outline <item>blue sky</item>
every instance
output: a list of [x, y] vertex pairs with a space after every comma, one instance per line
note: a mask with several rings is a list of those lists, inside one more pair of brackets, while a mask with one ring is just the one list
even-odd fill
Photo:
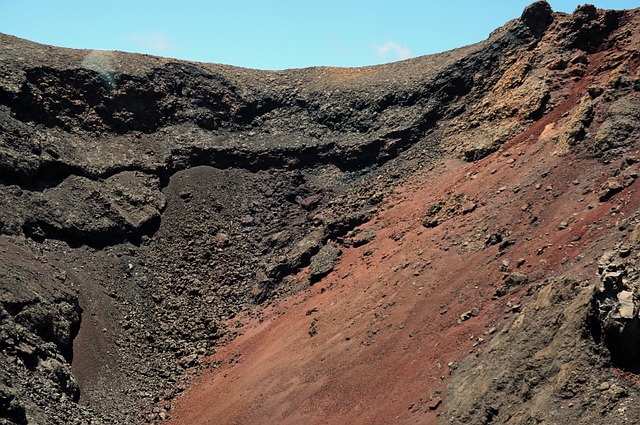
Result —
[[[121, 0], [100, 1], [88, 0], [0, 0], [0, 31], [46, 44], [76, 48], [130, 51], [196, 61], [222, 63], [258, 69], [283, 69], [320, 65], [353, 67], [376, 64], [448, 50], [485, 39], [493, 29], [518, 16], [532, 0], [414, 0], [331, 0], [211, 1]], [[619, 9], [640, 7], [640, 0], [591, 0], [598, 8]], [[549, 0], [555, 11], [572, 12], [582, 2], [566, 0]]]

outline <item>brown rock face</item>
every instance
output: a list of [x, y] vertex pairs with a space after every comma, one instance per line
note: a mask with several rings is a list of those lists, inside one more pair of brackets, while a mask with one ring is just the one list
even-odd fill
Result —
[[540, 0], [479, 44], [432, 56], [362, 69], [316, 68], [270, 72], [120, 53], [58, 49], [0, 34], [0, 322], [0, 423], [152, 423], [168, 419], [183, 424], [363, 424], [634, 423], [638, 417], [640, 358], [639, 212], [640, 120], [640, 10], [603, 11], [587, 5], [570, 14], [555, 14]]

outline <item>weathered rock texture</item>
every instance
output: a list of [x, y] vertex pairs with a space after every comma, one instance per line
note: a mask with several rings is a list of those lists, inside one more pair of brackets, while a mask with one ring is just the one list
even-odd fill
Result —
[[[640, 415], [636, 375], [640, 370], [638, 255], [638, 137], [640, 133], [640, 11], [602, 11], [586, 5], [569, 15], [554, 13], [546, 2], [536, 2], [481, 43], [447, 52], [386, 65], [354, 69], [318, 68], [269, 72], [121, 53], [58, 49], [0, 34], [0, 363], [0, 421], [15, 423], [138, 423], [172, 417], [184, 423], [275, 423], [519, 423], [633, 423]], [[189, 404], [191, 390], [174, 405], [196, 372], [206, 370], [211, 356], [224, 345], [213, 366], [243, 368], [237, 356], [246, 356], [247, 370], [220, 393], [214, 387], [203, 405]], [[266, 323], [288, 323], [256, 339], [234, 344], [246, 322], [266, 319]], [[259, 374], [267, 357], [270, 369], [289, 377], [283, 382], [242, 380]], [[357, 358], [337, 354], [346, 352], [337, 340], [360, 342]], [[383, 325], [383, 320], [400, 315], [406, 322]], [[305, 339], [291, 340], [297, 323]], [[284, 314], [301, 308], [308, 308], [301, 317]], [[289, 297], [301, 291], [305, 296], [291, 305]], [[326, 312], [312, 304], [325, 299]]]

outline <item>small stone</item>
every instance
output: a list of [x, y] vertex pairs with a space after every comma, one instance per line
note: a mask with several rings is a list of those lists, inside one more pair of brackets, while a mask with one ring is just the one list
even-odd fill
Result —
[[187, 355], [181, 358], [179, 362], [182, 367], [187, 368], [195, 365], [197, 361], [198, 355], [194, 353], [194, 354]]
[[623, 189], [623, 185], [615, 179], [609, 179], [602, 185], [599, 194], [599, 200], [602, 202], [609, 200], [612, 196], [619, 192]]
[[600, 96], [604, 91], [605, 90], [601, 87], [593, 86], [587, 88], [587, 91], [590, 97], [594, 99]]
[[562, 58], [560, 58], [551, 62], [547, 65], [547, 69], [552, 70], [562, 70], [566, 69], [567, 65], [567, 61]]
[[442, 404], [442, 400], [441, 398], [437, 398], [433, 400], [432, 400], [428, 407], [430, 411], [431, 410], [437, 410], [440, 405]]
[[631, 248], [625, 244], [618, 249], [618, 253], [622, 259], [623, 258], [628, 257], [631, 253]]
[[253, 216], [249, 215], [246, 215], [241, 218], [241, 224], [244, 226], [250, 226], [254, 225], [255, 220]]
[[463, 322], [468, 320], [473, 317], [477, 314], [475, 310], [470, 310], [460, 315], [460, 321]]
[[375, 237], [375, 232], [371, 229], [365, 229], [355, 234], [349, 238], [346, 242], [352, 246], [357, 247], [362, 246], [372, 241]]
[[626, 389], [614, 383], [614, 384], [610, 385], [609, 392], [611, 395], [617, 398], [621, 398], [626, 396], [628, 394]]
[[462, 205], [461, 210], [463, 214], [467, 214], [472, 212], [477, 208], [477, 204], [475, 202], [471, 201], [467, 201]]
[[213, 240], [215, 245], [219, 248], [223, 248], [227, 247], [230, 243], [230, 239], [228, 235], [227, 234], [223, 232], [219, 232], [214, 236]]
[[634, 299], [633, 292], [627, 291], [622, 291], [617, 294], [619, 305], [620, 303], [619, 312], [621, 318], [630, 319], [634, 318]]
[[321, 196], [316, 194], [315, 194], [308, 196], [299, 200], [298, 202], [300, 206], [307, 210], [311, 210], [315, 208], [319, 203], [321, 199]]
[[569, 62], [571, 64], [580, 64], [578, 63], [584, 64], [588, 64], [589, 60], [587, 56], [582, 52], [577, 52], [575, 56], [570, 59]]
[[508, 270], [510, 263], [511, 262], [507, 259], [504, 259], [499, 269], [501, 272], [505, 272]]

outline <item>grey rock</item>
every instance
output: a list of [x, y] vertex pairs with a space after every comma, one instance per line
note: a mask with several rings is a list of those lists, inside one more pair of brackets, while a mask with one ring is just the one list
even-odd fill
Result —
[[311, 283], [315, 283], [330, 273], [333, 269], [341, 253], [341, 249], [331, 242], [329, 242], [321, 248], [318, 253], [311, 258], [311, 263], [310, 267], [309, 280]]

